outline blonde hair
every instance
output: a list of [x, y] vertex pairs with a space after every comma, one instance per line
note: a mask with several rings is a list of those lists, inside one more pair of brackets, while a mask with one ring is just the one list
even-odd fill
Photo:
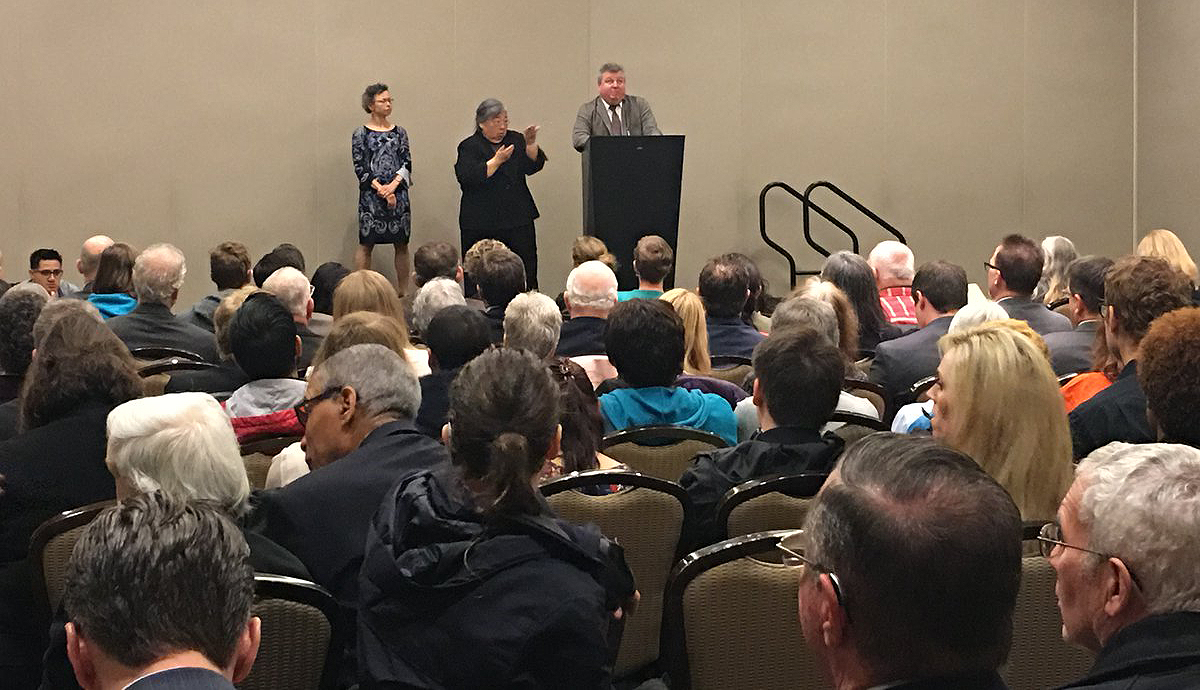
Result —
[[223, 359], [232, 359], [232, 353], [229, 340], [228, 327], [236, 312], [250, 295], [265, 291], [250, 284], [235, 290], [222, 299], [214, 311], [212, 319], [214, 325], [215, 335], [219, 353]]
[[362, 269], [354, 271], [341, 280], [334, 292], [333, 303], [333, 317], [335, 321], [352, 312], [361, 311], [375, 312], [396, 320], [404, 336], [405, 347], [411, 347], [403, 307], [392, 285], [383, 275], [375, 271]]
[[669, 303], [680, 317], [684, 325], [685, 350], [683, 368], [684, 374], [704, 376], [711, 374], [711, 363], [708, 345], [706, 314], [701, 298], [693, 292], [682, 288], [673, 288], [658, 298]]
[[950, 381], [955, 393], [953, 421], [946, 432], [945, 442], [971, 457], [1009, 492], [1025, 520], [1052, 519], [1072, 479], [1072, 446], [1064, 402], [1043, 341], [1027, 336], [1032, 332], [1023, 321], [1009, 320], [991, 322], [940, 338], [938, 345], [942, 356], [943, 376]]
[[859, 322], [852, 303], [846, 294], [832, 282], [813, 277], [804, 285], [792, 291], [791, 296], [804, 296], [816, 299], [833, 307], [837, 319], [839, 338], [838, 347], [843, 354], [848, 364], [854, 364], [859, 358]]
[[1153, 230], [1143, 237], [1137, 246], [1135, 253], [1138, 256], [1159, 257], [1165, 259], [1174, 267], [1186, 274], [1194, 285], [1200, 282], [1200, 273], [1181, 240], [1172, 231], [1160, 228]]

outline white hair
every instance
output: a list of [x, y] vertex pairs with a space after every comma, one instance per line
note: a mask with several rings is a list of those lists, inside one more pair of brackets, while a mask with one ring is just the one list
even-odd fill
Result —
[[1080, 462], [1076, 470], [1076, 481], [1081, 483], [1082, 490], [1078, 512], [1079, 521], [1089, 532], [1088, 549], [1120, 558], [1136, 576], [1151, 615], [1182, 611], [1200, 612], [1200, 544], [1195, 536], [1200, 533], [1200, 450], [1184, 445], [1159, 443], [1139, 444], [1112, 443], [1096, 451]]
[[325, 360], [309, 378], [317, 380], [325, 389], [349, 387], [356, 392], [358, 404], [366, 417], [375, 417], [390, 413], [409, 420], [415, 417], [422, 401], [420, 387], [415, 371], [408, 360], [386, 346], [375, 344], [358, 344], [342, 350]]
[[236, 517], [245, 511], [250, 490], [245, 468], [229, 417], [213, 397], [205, 393], [187, 392], [133, 400], [115, 407], [107, 417], [108, 441], [106, 463], [114, 478], [123, 479], [139, 492], [161, 491], [170, 496], [184, 500], [210, 500], [220, 505]]
[[562, 321], [562, 315], [553, 299], [536, 291], [531, 291], [515, 296], [506, 307], [503, 322], [505, 347], [523, 349], [543, 359], [547, 359], [554, 354], [559, 340]]
[[610, 310], [615, 306], [617, 299], [617, 279], [611, 268], [599, 261], [591, 260], [582, 263], [571, 271], [567, 278], [564, 296], [570, 307], [606, 310]]
[[289, 311], [295, 317], [306, 317], [308, 313], [308, 306], [311, 299], [310, 288], [310, 282], [302, 272], [291, 266], [284, 266], [272, 273], [263, 283], [262, 288], [276, 296], [279, 300]]
[[173, 294], [182, 287], [186, 273], [186, 266], [184, 254], [172, 244], [154, 244], [141, 252], [135, 259], [132, 275], [134, 290], [140, 302], [157, 303], [169, 305]]
[[435, 315], [445, 307], [457, 305], [466, 305], [461, 285], [455, 279], [444, 277], [437, 277], [428, 281], [419, 288], [413, 300], [412, 306], [414, 330], [418, 333], [424, 333]]
[[967, 304], [959, 309], [952, 318], [948, 331], [950, 333], [956, 333], [982, 324], [991, 321], [1009, 319], [1007, 312], [996, 302], [986, 300]]
[[903, 243], [893, 240], [885, 240], [876, 245], [869, 254], [867, 261], [876, 272], [881, 280], [891, 279], [911, 283], [915, 273], [914, 257], [910, 248]]

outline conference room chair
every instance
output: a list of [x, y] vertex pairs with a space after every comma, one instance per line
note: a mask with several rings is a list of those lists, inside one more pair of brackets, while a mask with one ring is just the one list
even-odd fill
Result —
[[160, 360], [173, 358], [186, 359], [194, 361], [204, 361], [204, 358], [198, 354], [190, 351], [178, 348], [153, 346], [136, 348], [129, 350], [134, 359], [144, 362], [150, 362]]
[[274, 436], [257, 439], [241, 444], [240, 448], [247, 475], [252, 489], [263, 489], [271, 463], [275, 456], [285, 448], [300, 440], [301, 436], [287, 435], [285, 436]]
[[882, 386], [865, 380], [850, 378], [845, 378], [842, 389], [851, 394], [869, 401], [876, 408], [881, 419], [885, 412], [885, 392]]
[[257, 657], [248, 676], [236, 686], [241, 690], [275, 690], [279, 688], [302, 690], [332, 690], [338, 687], [338, 667], [347, 632], [335, 600], [330, 594], [316, 584], [305, 580], [268, 574], [255, 574], [255, 600], [251, 613], [261, 619], [261, 641]]
[[732, 383], [740, 387], [744, 386], [746, 379], [753, 371], [751, 359], [747, 357], [732, 355], [712, 355], [710, 359], [711, 368], [709, 376]]
[[600, 451], [638, 472], [670, 481], [678, 481], [697, 453], [728, 446], [727, 442], [716, 434], [683, 426], [656, 425], [633, 428], [607, 434], [601, 440]]
[[718, 524], [724, 525], [726, 539], [764, 531], [800, 529], [803, 525], [810, 503], [829, 475], [821, 473], [804, 473], [748, 481], [732, 488], [726, 493], [717, 507]]
[[138, 375], [144, 378], [161, 374], [167, 374], [177, 371], [190, 371], [217, 368], [217, 365], [207, 362], [178, 357], [172, 357], [162, 360], [151, 362], [142, 366], [138, 370]]
[[841, 438], [848, 445], [864, 437], [880, 431], [888, 431], [888, 425], [879, 419], [857, 413], [842, 411], [835, 411], [828, 421], [833, 422], [838, 422], [842, 425], [832, 432]]
[[63, 512], [43, 522], [33, 533], [30, 540], [29, 562], [32, 570], [32, 583], [40, 611], [47, 621], [60, 604], [62, 598], [67, 564], [76, 543], [89, 523], [103, 510], [115, 504], [115, 500], [107, 500]]

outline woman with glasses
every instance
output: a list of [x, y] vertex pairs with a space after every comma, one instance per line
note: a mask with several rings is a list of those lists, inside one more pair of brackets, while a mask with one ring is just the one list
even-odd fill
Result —
[[352, 159], [360, 191], [358, 208], [359, 230], [359, 245], [355, 257], [356, 269], [370, 269], [373, 246], [377, 244], [392, 244], [395, 250], [394, 259], [398, 294], [406, 294], [408, 277], [408, 249], [411, 219], [408, 188], [411, 184], [411, 159], [407, 134], [404, 128], [392, 124], [389, 119], [393, 108], [393, 100], [386, 84], [376, 83], [367, 87], [362, 96], [362, 106], [369, 116], [367, 122], [355, 130], [352, 137]]

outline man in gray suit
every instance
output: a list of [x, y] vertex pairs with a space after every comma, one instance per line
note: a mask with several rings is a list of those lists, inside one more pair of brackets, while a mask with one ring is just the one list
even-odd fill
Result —
[[661, 135], [648, 102], [642, 98], [626, 94], [624, 67], [615, 63], [606, 63], [600, 67], [597, 81], [599, 96], [581, 105], [578, 111], [572, 137], [573, 146], [578, 151], [583, 151], [591, 136], [624, 136]]
[[989, 295], [1014, 319], [1024, 320], [1037, 333], [1044, 336], [1048, 333], [1071, 330], [1072, 324], [1068, 318], [1050, 310], [1043, 304], [1032, 300], [1032, 295], [1042, 274], [1044, 255], [1038, 244], [1021, 235], [1012, 234], [1003, 238], [989, 261], [984, 262], [987, 272], [987, 284]]
[[1068, 266], [1069, 318], [1074, 326], [1073, 330], [1045, 334], [1044, 339], [1050, 351], [1052, 366], [1056, 375], [1094, 371], [1092, 350], [1100, 320], [1100, 305], [1104, 298], [1104, 283], [1106, 275], [1114, 261], [1105, 257], [1081, 257]]

